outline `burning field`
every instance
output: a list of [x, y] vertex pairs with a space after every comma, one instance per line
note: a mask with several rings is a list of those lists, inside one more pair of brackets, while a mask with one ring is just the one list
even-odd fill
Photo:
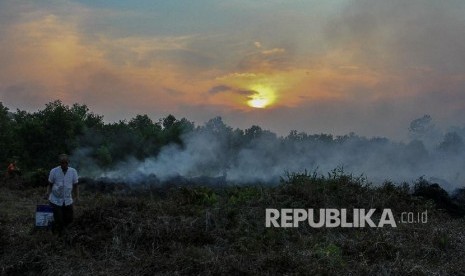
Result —
[[[135, 187], [105, 179], [81, 179], [81, 201], [75, 205], [75, 222], [61, 238], [48, 231], [33, 228], [33, 212], [44, 191], [43, 187], [28, 187], [27, 182], [22, 189], [3, 185], [0, 192], [0, 249], [1, 275], [100, 275], [207, 274], [365, 274], [456, 275], [464, 272], [465, 243], [463, 231], [463, 195], [461, 191], [450, 197], [440, 186], [421, 179], [412, 184], [396, 185], [389, 182], [374, 187], [362, 177], [355, 177], [340, 170], [335, 170], [326, 176], [304, 172], [287, 174], [278, 185], [242, 185], [201, 183], [201, 178], [179, 185], [174, 181]], [[302, 222], [297, 228], [265, 227], [265, 212], [267, 208], [342, 208], [391, 209], [398, 225], [379, 228], [312, 227]], [[399, 222], [400, 214], [406, 212], [418, 214], [427, 211], [427, 222]]]
[[[12, 156], [22, 170], [22, 176], [12, 179], [2, 179], [0, 187], [0, 275], [203, 275], [272, 274], [339, 275], [349, 274], [376, 275], [455, 275], [464, 273], [465, 242], [463, 231], [465, 208], [465, 176], [462, 172], [465, 165], [465, 128], [457, 128], [444, 133], [434, 126], [428, 115], [412, 121], [409, 128], [411, 139], [405, 143], [377, 137], [367, 138], [351, 134], [338, 136], [291, 131], [287, 137], [281, 137], [256, 125], [244, 130], [228, 127], [219, 116], [198, 127], [185, 118], [179, 120], [170, 115], [154, 123], [147, 115], [139, 115], [130, 120], [107, 124], [102, 117], [89, 112], [85, 105], [66, 106], [56, 100], [43, 110], [33, 113], [19, 111], [12, 113], [4, 108], [0, 115], [3, 121], [2, 129], [11, 130], [0, 137], [0, 142], [10, 147], [0, 147], [0, 161], [7, 164]], [[75, 204], [74, 221], [61, 237], [51, 231], [34, 227], [34, 213], [37, 205], [46, 203], [43, 198], [49, 170], [56, 166], [56, 156], [64, 152], [70, 153], [70, 165], [80, 173], [80, 201]]]

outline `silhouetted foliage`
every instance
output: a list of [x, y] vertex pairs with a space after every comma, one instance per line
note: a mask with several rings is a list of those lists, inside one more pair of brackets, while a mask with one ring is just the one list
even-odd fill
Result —
[[7, 160], [9, 156], [11, 156], [14, 151], [14, 136], [12, 130], [13, 126], [13, 122], [10, 115], [8, 108], [3, 106], [3, 105], [0, 101], [0, 156], [0, 160], [2, 160], [2, 164]]
[[[352, 133], [346, 135], [334, 136], [330, 134], [309, 134], [294, 130], [284, 137], [279, 137], [274, 133], [255, 124], [245, 130], [235, 129], [225, 124], [221, 117], [216, 117], [199, 126], [185, 118], [179, 119], [172, 115], [156, 120], [145, 114], [117, 122], [104, 123], [103, 116], [92, 113], [87, 106], [82, 104], [66, 105], [59, 100], [46, 104], [44, 108], [35, 112], [17, 111], [12, 113], [0, 103], [0, 164], [5, 167], [10, 160], [17, 156], [21, 168], [29, 171], [56, 166], [56, 155], [63, 152], [75, 155], [74, 165], [88, 168], [94, 166], [97, 171], [109, 171], [118, 164], [131, 160], [143, 161], [147, 158], [157, 158], [164, 152], [166, 161], [172, 160], [172, 155], [181, 153], [180, 159], [168, 167], [177, 166], [193, 156], [194, 165], [189, 164], [194, 170], [193, 174], [211, 173], [210, 176], [221, 176], [228, 173], [237, 179], [246, 173], [261, 175], [271, 175], [277, 179], [287, 169], [313, 169], [324, 165], [325, 172], [341, 164], [350, 171], [358, 168], [357, 174], [376, 169], [399, 173], [424, 171], [436, 167], [435, 160], [454, 155], [459, 165], [465, 149], [463, 140], [465, 129], [457, 128], [438, 138], [430, 115], [426, 115], [411, 122], [409, 129], [414, 139], [407, 143], [396, 143], [381, 137], [370, 138], [362, 137]], [[429, 133], [436, 135], [434, 140], [428, 138]]]
[[421, 135], [426, 133], [430, 131], [434, 126], [432, 123], [432, 117], [429, 115], [424, 115], [423, 117], [413, 120], [410, 124], [409, 131], [413, 134], [417, 134]]
[[193, 123], [184, 118], [180, 120], [171, 115], [155, 123], [146, 115], [138, 115], [127, 122], [123, 121], [104, 124], [103, 116], [92, 113], [86, 105], [76, 104], [69, 106], [64, 104], [60, 101], [56, 100], [45, 105], [44, 109], [32, 113], [21, 110], [11, 113], [0, 101], [0, 162], [5, 166], [14, 157], [18, 158], [22, 167], [31, 170], [39, 168], [48, 168], [55, 165], [57, 155], [64, 152], [71, 154], [78, 149], [85, 149], [89, 156], [101, 167], [108, 167], [131, 156], [140, 159], [156, 155], [163, 146], [172, 143], [182, 145], [182, 135], [187, 132], [193, 131], [194, 127]]

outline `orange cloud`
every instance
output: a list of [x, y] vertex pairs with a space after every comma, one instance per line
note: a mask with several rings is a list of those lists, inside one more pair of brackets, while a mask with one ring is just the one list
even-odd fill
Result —
[[[114, 38], [101, 34], [96, 38], [80, 32], [78, 21], [65, 19], [56, 15], [39, 13], [39, 15], [9, 27], [4, 40], [0, 44], [3, 50], [0, 56], [2, 63], [0, 82], [3, 88], [22, 86], [28, 82], [27, 89], [41, 88], [40, 104], [55, 99], [60, 99], [67, 103], [78, 102], [105, 106], [109, 109], [122, 105], [136, 108], [141, 107], [146, 110], [154, 107], [165, 112], [176, 110], [177, 105], [203, 102], [202, 93], [210, 87], [200, 76], [209, 72], [185, 74], [186, 69], [170, 61], [164, 56], [171, 51], [189, 51], [187, 44], [191, 37], [187, 36], [173, 37], [136, 37]], [[0, 100], [7, 102], [14, 102], [14, 93], [3, 93]]]

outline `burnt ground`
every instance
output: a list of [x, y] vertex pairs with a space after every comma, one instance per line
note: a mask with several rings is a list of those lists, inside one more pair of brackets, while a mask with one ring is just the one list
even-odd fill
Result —
[[[33, 226], [35, 205], [43, 202], [44, 187], [31, 187], [24, 183], [19, 187], [12, 183], [1, 183], [0, 192], [0, 275], [117, 275], [254, 274], [393, 275], [403, 274], [416, 275], [450, 275], [465, 274], [465, 244], [463, 211], [464, 193], [461, 189], [451, 197], [440, 186], [421, 180], [410, 185], [395, 185], [390, 182], [375, 188], [364, 179], [341, 173], [335, 173], [326, 177], [304, 174], [289, 174], [278, 186], [253, 185], [202, 185], [202, 178], [194, 185], [176, 182], [136, 187], [127, 184], [108, 181], [83, 181], [81, 188], [81, 201], [75, 205], [75, 220], [63, 237], [59, 237], [46, 230], [35, 230]], [[382, 228], [312, 228], [304, 224], [297, 228], [265, 228], [265, 208], [342, 208], [391, 209], [397, 222], [403, 212], [421, 213], [427, 211], [428, 219], [426, 223], [397, 223], [397, 227], [386, 226]]]

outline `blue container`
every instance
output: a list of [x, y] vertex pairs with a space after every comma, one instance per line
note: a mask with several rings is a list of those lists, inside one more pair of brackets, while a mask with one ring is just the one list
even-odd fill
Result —
[[36, 207], [35, 220], [35, 226], [39, 228], [47, 228], [51, 227], [51, 225], [54, 219], [53, 216], [53, 208], [49, 205], [37, 205]]

